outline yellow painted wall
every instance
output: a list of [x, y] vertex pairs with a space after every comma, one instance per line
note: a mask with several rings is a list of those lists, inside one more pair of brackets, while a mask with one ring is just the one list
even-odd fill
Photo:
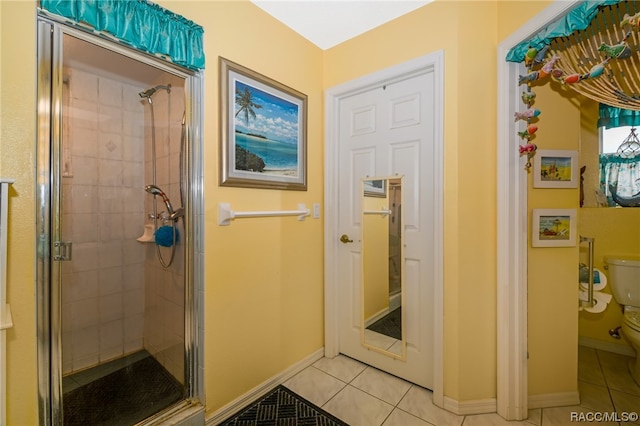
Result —
[[8, 284], [7, 298], [12, 310], [14, 326], [6, 331], [8, 352], [7, 357], [7, 425], [34, 425], [38, 423], [35, 303], [35, 180], [35, 143], [36, 79], [35, 2], [0, 1], [0, 53], [1, 59], [0, 78], [1, 95], [0, 102], [0, 169], [4, 178], [15, 178], [9, 194], [9, 207], [7, 277]]
[[[335, 48], [323, 52], [245, 0], [220, 2], [161, 0], [160, 4], [204, 26], [207, 67], [204, 73], [205, 217], [205, 383], [208, 415], [323, 346], [323, 219], [308, 219], [302, 223], [290, 218], [243, 219], [226, 228], [217, 225], [217, 202], [230, 202], [234, 210], [289, 209], [304, 201], [308, 206], [323, 201], [323, 89], [443, 48], [445, 55], [445, 319], [445, 395], [460, 401], [495, 397], [496, 366], [496, 222], [496, 45], [549, 3], [540, 2], [437, 1]], [[1, 97], [0, 168], [4, 176], [18, 179], [11, 192], [11, 217], [9, 229], [9, 299], [16, 326], [8, 332], [9, 356], [8, 408], [10, 425], [37, 424], [36, 334], [34, 293], [35, 83], [35, 1], [12, 2], [0, 0], [0, 77]], [[308, 191], [272, 191], [218, 187], [218, 58], [219, 54], [309, 95], [308, 159]], [[576, 364], [570, 355], [551, 356], [557, 342], [548, 340], [533, 332], [533, 354], [551, 365]], [[534, 317], [544, 308], [548, 316], [549, 300], [532, 298]], [[530, 367], [530, 377], [549, 367], [536, 358]], [[534, 382], [529, 390], [542, 393], [546, 387]], [[553, 325], [565, 321], [565, 312], [560, 309]], [[560, 392], [565, 386], [550, 388], [549, 392]], [[549, 332], [545, 321], [536, 326]]]
[[[324, 346], [323, 333], [323, 220], [310, 218], [300, 223], [295, 217], [279, 218], [240, 219], [225, 228], [217, 225], [217, 202], [228, 202], [237, 211], [296, 209], [299, 202], [309, 206], [323, 201], [323, 118], [322, 51], [248, 1], [206, 2], [160, 1], [160, 5], [203, 25], [206, 60], [204, 108], [205, 236], [205, 384], [207, 413], [211, 413]], [[218, 186], [219, 107], [218, 102], [218, 55], [234, 61], [306, 94], [308, 98], [308, 191], [278, 191], [222, 187]]]
[[[588, 247], [585, 243], [573, 248], [529, 248], [528, 269], [529, 331], [529, 396], [552, 393], [577, 391], [577, 355], [578, 337], [602, 341], [606, 344], [629, 346], [624, 340], [616, 340], [609, 336], [608, 330], [620, 326], [622, 315], [617, 303], [613, 300], [604, 313], [598, 314], [577, 311], [578, 264], [588, 260]], [[585, 180], [585, 208], [579, 208], [579, 189], [552, 189], [534, 188], [529, 180], [529, 210], [536, 208], [575, 208], [578, 215], [578, 234], [595, 238], [594, 266], [604, 271], [603, 255], [613, 253], [636, 254], [640, 253], [640, 229], [637, 225], [640, 213], [637, 209], [596, 208], [593, 190], [598, 181], [598, 162], [597, 103], [580, 97], [568, 97], [568, 91], [546, 81], [533, 88], [537, 95], [535, 106], [542, 111], [535, 141], [539, 149], [559, 149], [576, 150], [580, 152], [579, 166], [586, 165]]]
[[325, 86], [329, 88], [369, 73], [442, 49], [445, 55], [445, 108], [444, 112], [445, 162], [445, 176], [444, 239], [445, 243], [444, 298], [444, 395], [462, 401], [495, 396], [496, 346], [496, 269], [496, 227], [495, 159], [496, 121], [496, 47], [500, 39], [497, 34], [505, 38], [550, 3], [546, 2], [514, 2], [437, 1], [325, 52]]
[[[528, 308], [529, 396], [535, 395], [577, 391], [578, 303], [577, 297], [578, 265], [578, 244], [574, 247], [530, 247], [528, 253]], [[534, 86], [533, 90], [537, 95], [535, 107], [541, 110], [537, 125], [539, 129], [533, 141], [539, 149], [578, 150], [580, 138], [580, 120], [579, 103], [564, 98], [565, 94], [547, 79]], [[579, 189], [532, 188], [532, 172], [529, 177], [529, 210], [534, 209], [579, 209]]]
[[[364, 214], [362, 222], [363, 287], [364, 291], [363, 308], [365, 322], [370, 318], [384, 310], [389, 308], [389, 215], [373, 214]], [[388, 192], [386, 197], [363, 197], [363, 210], [378, 211], [389, 208]]]
[[[206, 57], [204, 111], [206, 242], [205, 275], [205, 332], [207, 412], [212, 412], [319, 349], [323, 346], [323, 219], [309, 219], [301, 223], [294, 218], [245, 220], [226, 227], [217, 226], [217, 202], [230, 202], [235, 210], [273, 210], [297, 208], [298, 203], [314, 204], [323, 202], [322, 51], [248, 2], [180, 2], [162, 1], [157, 3], [204, 25]], [[34, 265], [35, 165], [35, 77], [36, 73], [35, 2], [1, 1], [2, 91], [1, 168], [3, 176], [17, 178], [10, 199], [11, 216], [9, 227], [8, 299], [13, 311], [15, 326], [8, 331], [8, 397], [9, 425], [37, 424], [37, 393]], [[218, 187], [218, 58], [219, 54], [288, 85], [308, 95], [308, 191], [265, 191]]]
[[[594, 251], [594, 267], [599, 268], [607, 277], [609, 273], [604, 268], [604, 255], [640, 255], [640, 211], [636, 208], [582, 208], [580, 218], [580, 231], [583, 235], [595, 238]], [[622, 325], [622, 312], [620, 307], [613, 299], [604, 312], [597, 314], [585, 312], [579, 312], [579, 337], [601, 341], [607, 344], [620, 345], [630, 349], [629, 343], [625, 339], [618, 340], [611, 337], [607, 331]], [[580, 258], [585, 264], [587, 259], [586, 243]], [[612, 294], [611, 281], [602, 292]]]
[[[604, 256], [613, 254], [640, 255], [640, 208], [597, 208], [593, 189], [599, 187], [599, 136], [597, 127], [598, 103], [587, 99], [581, 99], [580, 105], [581, 121], [580, 164], [588, 167], [585, 171], [585, 207], [580, 210], [579, 228], [582, 235], [594, 238], [594, 266], [607, 276], [609, 272], [604, 269]], [[596, 314], [584, 311], [579, 313], [579, 337], [614, 345], [630, 348], [629, 343], [624, 339], [615, 339], [609, 335], [608, 331], [622, 324], [622, 312], [620, 307], [613, 299], [604, 312]], [[581, 246], [580, 261], [586, 264], [588, 259], [587, 244]], [[602, 292], [612, 294], [611, 281]]]
[[554, 0], [498, 0], [498, 8], [497, 12], [499, 25], [496, 27], [497, 39], [501, 41], [508, 37], [517, 30], [552, 4]]
[[[445, 251], [445, 345], [445, 395], [461, 400], [495, 394], [495, 350], [477, 351], [478, 335], [487, 347], [495, 347], [495, 257], [495, 212], [495, 144], [489, 141], [495, 138], [495, 80], [480, 78], [495, 73], [495, 35], [487, 31], [472, 31], [472, 21], [481, 22], [485, 28], [496, 28], [496, 7], [495, 3], [435, 2], [327, 51], [325, 57], [325, 86], [330, 87], [378, 70], [439, 50], [445, 51], [445, 154], [445, 227], [444, 231]], [[485, 302], [482, 316], [473, 321], [471, 328], [463, 319], [465, 308], [470, 307], [469, 314], [476, 313]], [[469, 98], [471, 92], [473, 99], [482, 99], [482, 108], [473, 108]], [[464, 353], [474, 354], [468, 360]], [[480, 167], [484, 168], [483, 174], [477, 173]], [[475, 304], [465, 304], [475, 298]], [[475, 43], [468, 43], [472, 36]]]

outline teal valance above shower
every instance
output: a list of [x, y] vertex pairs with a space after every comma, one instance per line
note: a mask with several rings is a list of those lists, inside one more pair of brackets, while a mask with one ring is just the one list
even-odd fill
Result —
[[195, 70], [204, 69], [205, 61], [203, 46], [203, 28], [187, 19], [146, 0], [40, 0], [41, 8], [52, 14], [63, 16], [82, 26], [87, 26], [100, 33], [105, 33], [114, 38], [139, 50], [155, 55], [168, 58], [173, 63]]

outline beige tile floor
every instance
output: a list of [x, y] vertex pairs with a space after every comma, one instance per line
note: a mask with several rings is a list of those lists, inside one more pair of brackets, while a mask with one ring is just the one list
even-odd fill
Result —
[[[548, 408], [530, 410], [528, 420], [508, 422], [494, 413], [490, 414], [459, 416], [433, 405], [431, 391], [405, 381], [342, 355], [332, 359], [325, 358], [321, 359], [284, 383], [285, 386], [352, 426], [450, 426], [494, 426], [507, 425], [544, 426], [577, 424], [571, 421], [571, 413], [607, 413], [640, 412], [640, 388], [629, 375], [627, 365], [629, 357], [584, 347], [579, 347], [579, 387], [581, 402], [580, 406]], [[598, 425], [616, 424], [611, 422]], [[640, 421], [636, 420], [635, 424], [640, 425]]]

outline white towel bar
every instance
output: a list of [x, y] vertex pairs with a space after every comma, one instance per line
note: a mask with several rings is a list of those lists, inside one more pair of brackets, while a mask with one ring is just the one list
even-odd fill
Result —
[[292, 216], [298, 216], [298, 221], [303, 221], [305, 217], [310, 215], [310, 211], [303, 203], [298, 205], [298, 210], [267, 211], [233, 211], [229, 203], [219, 203], [219, 211], [218, 224], [221, 226], [226, 226], [230, 225], [232, 220], [238, 218], [263, 217]]
[[387, 209], [383, 207], [381, 210], [364, 210], [363, 213], [366, 214], [379, 214], [383, 216], [383, 217], [391, 214], [392, 213], [391, 210]]

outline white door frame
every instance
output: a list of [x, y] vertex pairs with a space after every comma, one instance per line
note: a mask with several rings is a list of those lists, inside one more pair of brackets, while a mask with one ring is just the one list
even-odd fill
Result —
[[524, 64], [508, 62], [504, 59], [511, 48], [535, 35], [550, 22], [564, 15], [582, 1], [576, 0], [558, 0], [499, 44], [497, 54], [498, 101], [497, 122], [498, 137], [497, 156], [497, 329], [497, 413], [508, 420], [522, 420], [528, 416], [527, 349], [527, 259], [528, 241], [527, 174], [524, 170], [525, 160], [519, 158], [516, 124], [513, 120], [514, 113], [523, 106], [520, 96], [522, 90], [517, 83], [519, 74], [523, 74]]
[[436, 180], [434, 184], [436, 192], [435, 213], [435, 268], [434, 274], [437, 278], [434, 284], [434, 363], [433, 401], [436, 405], [443, 406], [443, 246], [443, 152], [444, 148], [443, 127], [444, 93], [444, 51], [438, 51], [418, 58], [365, 76], [342, 84], [327, 90], [325, 96], [325, 220], [325, 357], [336, 357], [339, 352], [339, 304], [338, 249], [339, 223], [336, 211], [339, 206], [339, 136], [339, 106], [341, 99], [393, 82], [403, 80], [428, 72], [434, 72], [435, 85], [435, 154]]

